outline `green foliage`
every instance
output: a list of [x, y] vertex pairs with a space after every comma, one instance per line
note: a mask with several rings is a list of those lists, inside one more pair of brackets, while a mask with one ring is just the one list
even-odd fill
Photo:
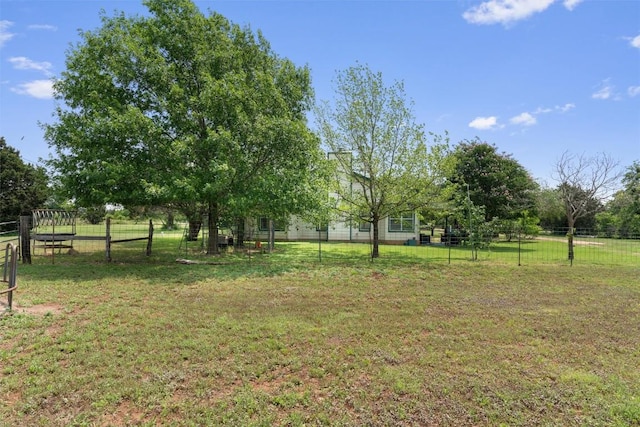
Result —
[[510, 155], [505, 153], [498, 153], [496, 146], [477, 140], [463, 141], [458, 144], [452, 154], [455, 160], [455, 164], [448, 177], [450, 182], [456, 185], [459, 193], [468, 194], [474, 204], [485, 207], [485, 218], [488, 222], [494, 218], [509, 219], [517, 219], [524, 210], [535, 211], [535, 197], [538, 187], [534, 180], [522, 165]]
[[547, 229], [562, 228], [566, 228], [567, 224], [565, 208], [560, 191], [558, 189], [546, 188], [542, 188], [537, 194], [537, 198], [536, 203], [538, 215], [540, 219], [540, 226]]
[[335, 165], [334, 184], [331, 191], [336, 195], [337, 210], [342, 221], [354, 223], [369, 222], [373, 230], [373, 257], [378, 257], [378, 222], [389, 215], [416, 210], [427, 205], [437, 191], [437, 184], [444, 182], [442, 171], [444, 154], [448, 148], [448, 141], [444, 138], [433, 135], [433, 144], [429, 148], [422, 125], [416, 123], [412, 109], [412, 103], [407, 100], [402, 82], [395, 82], [389, 86], [385, 85], [381, 73], [374, 72], [366, 66], [358, 64], [338, 73], [335, 80], [336, 92], [333, 103], [326, 102], [316, 110], [317, 124], [322, 141], [330, 150]]
[[105, 218], [106, 212], [106, 208], [102, 205], [97, 206], [85, 207], [79, 209], [78, 212], [79, 216], [90, 224], [98, 224], [102, 222]]
[[[313, 98], [309, 70], [276, 55], [261, 34], [233, 24], [216, 12], [205, 17], [190, 0], [146, 0], [150, 16], [103, 15], [101, 28], [81, 33], [82, 41], [68, 52], [65, 71], [55, 85], [57, 99], [65, 104], [56, 109], [57, 123], [45, 126], [46, 137], [58, 155], [51, 163], [59, 173], [63, 188], [82, 205], [117, 203], [127, 206], [152, 205], [178, 206], [193, 222], [208, 213], [210, 229], [216, 230], [220, 218], [232, 218], [259, 210], [275, 213], [295, 213], [307, 210], [318, 193], [313, 169], [323, 160], [318, 141], [307, 127], [305, 114]], [[208, 250], [217, 251], [216, 236], [211, 232]]]
[[0, 137], [0, 221], [16, 221], [20, 215], [30, 215], [33, 209], [41, 208], [51, 193], [48, 187], [48, 181], [45, 169], [23, 162], [18, 151], [7, 144], [4, 137]]
[[615, 193], [612, 199], [607, 202], [606, 207], [606, 212], [599, 213], [596, 217], [599, 232], [603, 233], [609, 237], [617, 236], [621, 238], [636, 237], [640, 236], [640, 162], [634, 162], [627, 170], [622, 179], [623, 189]]
[[495, 223], [497, 232], [505, 236], [506, 241], [510, 241], [519, 237], [530, 239], [540, 234], [541, 228], [538, 224], [539, 220], [536, 216], [531, 216], [524, 212], [521, 218], [512, 220], [496, 220]]

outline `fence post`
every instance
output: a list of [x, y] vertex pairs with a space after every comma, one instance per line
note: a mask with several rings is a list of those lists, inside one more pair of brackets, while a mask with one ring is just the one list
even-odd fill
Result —
[[110, 218], [106, 218], [106, 228], [105, 245], [106, 257], [106, 261], [109, 262], [111, 261], [111, 243], [110, 222]]
[[5, 258], [3, 267], [2, 282], [4, 283], [8, 283], [8, 289], [4, 290], [0, 290], [0, 293], [8, 293], [8, 308], [10, 312], [12, 310], [13, 292], [17, 287], [17, 252], [18, 250], [13, 243], [7, 243], [5, 251]]
[[30, 233], [30, 226], [31, 216], [20, 216], [19, 234], [20, 238], [20, 248], [21, 252], [22, 262], [25, 263], [31, 264], [31, 257], [30, 242], [31, 238]]
[[152, 219], [150, 219], [149, 222], [149, 230], [147, 246], [146, 251], [146, 255], [149, 256], [151, 255], [152, 247], [153, 234], [154, 230]]

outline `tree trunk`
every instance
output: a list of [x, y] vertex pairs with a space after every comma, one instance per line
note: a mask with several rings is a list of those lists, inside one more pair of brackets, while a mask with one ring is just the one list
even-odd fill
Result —
[[207, 247], [207, 254], [210, 255], [219, 254], [218, 239], [218, 215], [219, 215], [217, 203], [210, 200], [208, 210], [208, 223], [209, 233]]
[[379, 256], [379, 219], [374, 214], [373, 219], [373, 221], [372, 225], [373, 229], [373, 246], [371, 256], [373, 258], [378, 258]]
[[572, 263], [574, 258], [574, 247], [573, 243], [574, 233], [575, 232], [574, 227], [575, 221], [572, 217], [568, 218], [569, 227], [567, 235], [568, 239], [568, 260], [570, 260], [572, 265]]
[[175, 225], [175, 221], [174, 212], [171, 210], [170, 209], [167, 213], [167, 220], [166, 227], [169, 231], [170, 230], [174, 229]]
[[275, 225], [274, 220], [270, 219], [269, 222], [269, 232], [268, 245], [268, 249], [269, 253], [272, 253], [274, 249], [275, 243]]
[[235, 242], [234, 240], [235, 247], [243, 247], [244, 245], [245, 231], [245, 219], [243, 218], [238, 218], [237, 221], [237, 232], [235, 238]]
[[197, 241], [200, 230], [202, 225], [202, 221], [199, 219], [190, 218], [192, 219], [188, 219], [188, 233], [187, 240], [190, 241]]

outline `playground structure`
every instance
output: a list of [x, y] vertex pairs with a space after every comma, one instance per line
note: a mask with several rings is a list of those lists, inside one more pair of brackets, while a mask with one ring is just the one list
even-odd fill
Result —
[[7, 305], [8, 311], [12, 310], [13, 293], [17, 288], [17, 268], [18, 250], [15, 244], [11, 243], [7, 243], [5, 251], [5, 257], [3, 266], [2, 283], [5, 283], [9, 286], [5, 289], [0, 289], [0, 295], [7, 293]]
[[[77, 233], [77, 212], [51, 209], [41, 209], [32, 211], [31, 227], [21, 227], [21, 233], [29, 234], [24, 240], [32, 242], [33, 254], [38, 249], [43, 249], [45, 254], [51, 250], [52, 261], [56, 251], [60, 254], [62, 249], [74, 250], [74, 242], [83, 240], [104, 241], [106, 260], [111, 262], [111, 250], [112, 244], [147, 240], [146, 255], [150, 255], [152, 246], [154, 228], [152, 220], [149, 220], [148, 233], [145, 237], [122, 238], [114, 239], [111, 230], [111, 218], [106, 218], [105, 223], [105, 231], [103, 235], [82, 235]], [[30, 253], [23, 251], [24, 262], [31, 262]]]
[[77, 211], [72, 211], [45, 209], [41, 209], [32, 211], [32, 225], [34, 231], [32, 235], [33, 243], [33, 253], [36, 253], [36, 248], [44, 248], [45, 254], [48, 249], [53, 252], [57, 248], [59, 254], [61, 249], [73, 249], [73, 241], [76, 234], [76, 225]]

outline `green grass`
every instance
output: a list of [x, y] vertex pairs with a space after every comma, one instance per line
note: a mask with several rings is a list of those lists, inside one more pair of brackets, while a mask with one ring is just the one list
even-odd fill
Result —
[[0, 316], [0, 425], [235, 425], [640, 425], [640, 289], [638, 264], [607, 266], [595, 263], [535, 262], [518, 267], [512, 257], [513, 243], [480, 255], [480, 262], [468, 262], [468, 249], [452, 249], [454, 262], [448, 265], [448, 248], [383, 247], [381, 260], [367, 261], [368, 245], [323, 245], [323, 261], [318, 260], [317, 244], [279, 244], [274, 254], [235, 253], [213, 258], [187, 252], [188, 257], [217, 264], [185, 265], [177, 263], [179, 239], [157, 238], [151, 258], [143, 256], [144, 241], [115, 247], [113, 263], [105, 263], [101, 251], [54, 257], [35, 256], [33, 265], [19, 265], [19, 288], [14, 300], [19, 306], [13, 315]]

